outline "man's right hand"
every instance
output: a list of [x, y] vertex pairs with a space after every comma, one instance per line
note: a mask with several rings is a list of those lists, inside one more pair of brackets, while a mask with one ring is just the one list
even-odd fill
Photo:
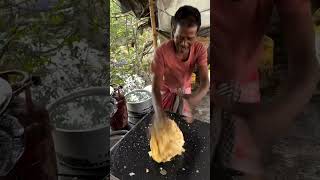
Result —
[[163, 110], [159, 110], [155, 112], [155, 120], [160, 122], [164, 122], [163, 121], [167, 120], [167, 118], [168, 118], [166, 114]]
[[163, 110], [156, 110], [154, 115], [153, 118], [152, 128], [150, 130], [152, 129], [157, 131], [158, 130], [163, 128], [164, 126], [165, 128], [165, 123], [168, 122], [168, 118], [166, 114]]

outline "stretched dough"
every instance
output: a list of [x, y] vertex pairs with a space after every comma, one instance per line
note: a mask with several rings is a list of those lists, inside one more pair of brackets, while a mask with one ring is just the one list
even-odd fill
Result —
[[156, 125], [154, 124], [151, 128], [151, 133], [150, 146], [151, 152], [150, 150], [149, 154], [155, 161], [159, 163], [163, 162], [167, 162], [177, 155], [181, 155], [185, 150], [183, 147], [185, 141], [184, 140], [183, 134], [175, 122], [174, 120], [168, 119], [168, 120], [164, 122], [159, 122], [161, 123]]

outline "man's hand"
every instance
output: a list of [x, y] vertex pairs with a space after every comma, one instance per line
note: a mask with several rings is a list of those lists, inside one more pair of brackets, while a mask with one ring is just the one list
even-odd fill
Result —
[[190, 107], [191, 108], [195, 107], [195, 106], [199, 105], [202, 99], [207, 93], [209, 89], [209, 83], [208, 74], [208, 70], [206, 65], [201, 65], [203, 66], [199, 66], [200, 84], [200, 86], [198, 90], [194, 94], [190, 95], [191, 94], [186, 94], [182, 96], [184, 100], [186, 100]]
[[162, 97], [160, 89], [161, 85], [161, 83], [163, 80], [163, 75], [155, 74], [153, 74], [152, 88], [152, 92], [153, 106], [155, 111], [154, 120], [154, 121], [158, 121], [160, 122], [165, 120], [166, 119], [166, 115], [162, 107]]
[[233, 108], [233, 104], [234, 104], [228, 96], [223, 96], [215, 94], [211, 95], [213, 96], [213, 99], [214, 107], [221, 108], [225, 110], [229, 110]]
[[198, 95], [194, 95], [187, 94], [183, 95], [183, 99], [186, 100], [186, 101], [190, 107], [191, 108], [192, 108], [200, 104], [202, 97]]
[[222, 83], [220, 84], [215, 88], [212, 96], [213, 96], [214, 105], [217, 107], [222, 108], [226, 110], [233, 111], [230, 109], [232, 109], [236, 101], [237, 102], [238, 102], [240, 98], [240, 90], [239, 85], [236, 84], [232, 82], [228, 82], [226, 83]]
[[159, 110], [155, 112], [155, 117], [157, 121], [162, 121], [160, 122], [167, 120], [168, 118], [166, 114], [163, 110]]
[[154, 115], [153, 118], [153, 124], [151, 129], [149, 130], [159, 130], [165, 127], [166, 123], [167, 123], [169, 118], [168, 117], [166, 113], [164, 111], [160, 110], [156, 110]]

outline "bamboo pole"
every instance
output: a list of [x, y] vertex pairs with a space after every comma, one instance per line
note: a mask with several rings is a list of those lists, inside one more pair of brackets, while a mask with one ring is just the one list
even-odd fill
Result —
[[157, 36], [158, 36], [156, 29], [156, 25], [155, 10], [155, 0], [149, 0], [149, 7], [150, 13], [151, 25], [153, 36], [153, 47], [156, 48], [157, 48], [158, 44], [157, 43], [157, 38], [158, 40]]

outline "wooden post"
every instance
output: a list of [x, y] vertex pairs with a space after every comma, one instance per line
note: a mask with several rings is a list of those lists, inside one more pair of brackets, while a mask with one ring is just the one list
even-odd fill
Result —
[[149, 7], [150, 13], [151, 25], [153, 36], [153, 47], [156, 48], [157, 48], [158, 44], [157, 46], [157, 36], [156, 25], [155, 10], [155, 0], [149, 0]]

